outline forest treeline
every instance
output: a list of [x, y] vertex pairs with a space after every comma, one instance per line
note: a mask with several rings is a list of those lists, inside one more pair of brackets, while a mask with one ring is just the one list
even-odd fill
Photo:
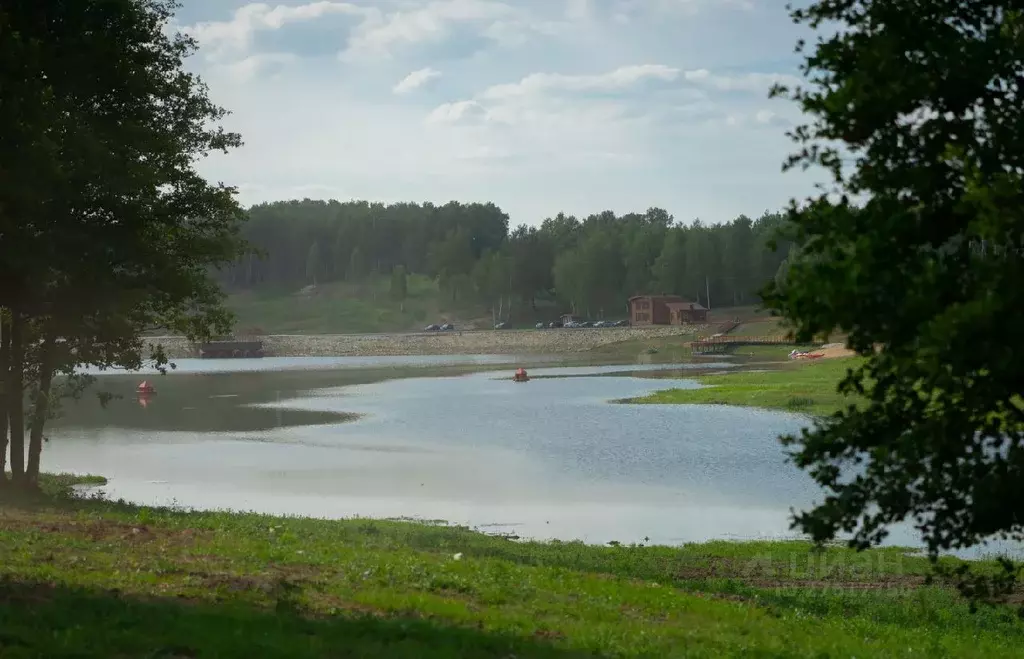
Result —
[[400, 297], [405, 288], [401, 282], [407, 273], [434, 277], [453, 303], [470, 302], [507, 310], [514, 302], [534, 305], [541, 300], [555, 300], [578, 313], [592, 317], [621, 314], [629, 295], [647, 293], [678, 294], [714, 307], [754, 303], [759, 289], [779, 272], [791, 245], [782, 237], [773, 251], [769, 243], [784, 223], [783, 213], [766, 213], [753, 220], [744, 215], [723, 224], [681, 224], [662, 208], [620, 215], [607, 211], [582, 218], [559, 213], [536, 226], [520, 226], [510, 230], [507, 214], [493, 203], [395, 204], [306, 200], [258, 204], [250, 209], [243, 233], [255, 251], [220, 273], [222, 283], [228, 291], [258, 288], [294, 289], [332, 281], [358, 281], [372, 275], [391, 275]]

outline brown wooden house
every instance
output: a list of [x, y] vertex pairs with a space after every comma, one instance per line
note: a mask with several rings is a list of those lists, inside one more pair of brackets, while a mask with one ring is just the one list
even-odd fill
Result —
[[692, 302], [670, 302], [666, 305], [669, 310], [669, 322], [673, 325], [705, 323], [708, 319], [708, 309], [698, 303]]
[[646, 295], [629, 298], [630, 318], [631, 325], [660, 325], [698, 323], [702, 323], [707, 321], [708, 310], [698, 303], [687, 301], [676, 295], [664, 295], [654, 296]]

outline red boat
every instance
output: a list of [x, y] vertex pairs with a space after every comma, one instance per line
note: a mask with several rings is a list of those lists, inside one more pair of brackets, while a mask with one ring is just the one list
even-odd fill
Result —
[[513, 378], [513, 382], [525, 382], [529, 380], [529, 378], [525, 369], [520, 368], [515, 371]]

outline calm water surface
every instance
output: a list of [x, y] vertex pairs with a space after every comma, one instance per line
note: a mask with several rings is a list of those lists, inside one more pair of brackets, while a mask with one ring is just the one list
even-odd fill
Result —
[[[107, 494], [137, 502], [332, 517], [407, 517], [445, 520], [526, 537], [675, 543], [727, 537], [753, 538], [788, 535], [789, 508], [809, 504], [819, 493], [808, 477], [786, 463], [776, 437], [808, 423], [800, 416], [718, 406], [639, 406], [608, 403], [670, 386], [697, 387], [684, 377], [698, 368], [729, 368], [729, 363], [675, 365], [658, 379], [645, 378], [666, 366], [549, 368], [531, 369], [530, 383], [511, 383], [509, 368], [479, 372], [487, 364], [509, 362], [509, 357], [314, 359], [181, 361], [175, 374], [151, 379], [159, 391], [144, 408], [132, 395], [140, 376], [103, 376], [101, 389], [125, 395], [103, 410], [91, 400], [68, 405], [54, 428], [44, 456], [47, 470], [99, 473], [110, 477]], [[909, 535], [896, 533], [891, 540], [909, 545]]]

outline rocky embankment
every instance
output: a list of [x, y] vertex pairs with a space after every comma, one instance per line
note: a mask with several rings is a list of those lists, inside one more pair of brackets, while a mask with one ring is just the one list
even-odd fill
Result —
[[[507, 330], [361, 335], [272, 335], [260, 337], [267, 356], [372, 356], [466, 354], [559, 354], [583, 352], [614, 343], [672, 336], [691, 335], [708, 330], [706, 326], [671, 326], [673, 327], [527, 330]], [[151, 337], [148, 342], [162, 344], [172, 359], [196, 356], [195, 347], [182, 337]]]

